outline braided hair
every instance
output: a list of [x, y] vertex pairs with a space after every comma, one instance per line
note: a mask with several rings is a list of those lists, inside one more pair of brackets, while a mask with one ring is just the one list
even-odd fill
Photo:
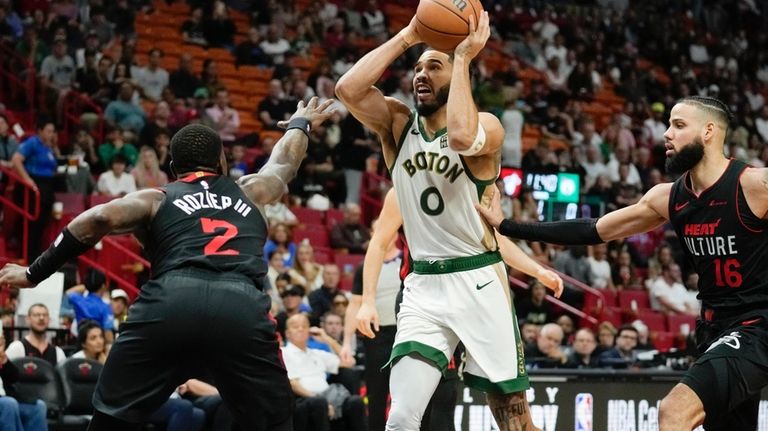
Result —
[[727, 105], [717, 98], [702, 96], [690, 96], [679, 100], [678, 103], [682, 103], [694, 106], [715, 118], [722, 128], [727, 132], [733, 116]]
[[219, 171], [220, 157], [223, 146], [219, 135], [212, 129], [206, 126], [199, 124], [190, 124], [178, 131], [171, 140], [170, 147], [171, 157], [174, 171], [178, 174], [199, 170], [208, 171], [216, 173]]

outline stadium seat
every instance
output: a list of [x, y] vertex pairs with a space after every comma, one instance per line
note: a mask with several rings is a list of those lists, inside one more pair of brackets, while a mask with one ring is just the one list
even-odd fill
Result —
[[598, 320], [603, 321], [607, 321], [613, 324], [617, 328], [622, 325], [622, 315], [620, 307], [610, 306], [608, 307], [604, 307], [600, 315]]
[[91, 207], [109, 202], [114, 199], [115, 199], [115, 197], [104, 195], [91, 195], [90, 198], [90, 204], [89, 206]]
[[325, 216], [326, 224], [329, 229], [335, 225], [339, 223], [343, 222], [344, 216], [344, 211], [339, 209], [331, 208], [326, 211]]
[[323, 224], [324, 220], [324, 212], [304, 207], [294, 207], [290, 209], [302, 224]]
[[618, 305], [623, 309], [627, 310], [646, 309], [650, 309], [650, 300], [647, 292], [643, 290], [622, 290], [618, 292]]
[[66, 425], [87, 425], [93, 412], [92, 396], [95, 390], [98, 378], [104, 366], [97, 361], [83, 358], [70, 358], [58, 365], [57, 370], [62, 380], [66, 395], [67, 402], [64, 411], [64, 415], [61, 421]]
[[324, 225], [318, 225], [312, 224], [307, 226], [304, 228], [295, 228], [293, 232], [293, 241], [298, 244], [306, 238], [313, 247], [322, 247], [329, 248], [330, 244], [328, 233]]
[[340, 254], [338, 253], [334, 255], [334, 261], [340, 270], [343, 275], [353, 273], [359, 265], [361, 265], [364, 260], [365, 256], [364, 254]]
[[[676, 314], [672, 315], [667, 315], [667, 321], [668, 327], [670, 331], [676, 334], [680, 334], [681, 333], [686, 335], [689, 333], [694, 331], [696, 327], [696, 317], [682, 314]], [[688, 325], [688, 329], [686, 332], [682, 329], [684, 325]]]
[[55, 201], [62, 203], [62, 218], [71, 217], [70, 220], [84, 211], [86, 207], [85, 196], [80, 193], [55, 193]]
[[40, 399], [46, 404], [48, 411], [48, 418], [53, 419], [58, 423], [66, 404], [66, 395], [63, 386], [63, 382], [60, 376], [49, 362], [41, 358], [31, 357], [25, 357], [12, 360], [13, 364], [19, 369], [19, 379], [15, 385], [16, 392], [19, 399], [28, 400]]
[[676, 335], [672, 332], [661, 331], [657, 332], [652, 332], [650, 336], [651, 342], [655, 348], [661, 352], [665, 352], [674, 346]]
[[639, 309], [637, 313], [637, 318], [645, 323], [648, 327], [650, 331], [664, 332], [667, 331], [666, 320], [665, 316], [661, 313], [648, 309]]

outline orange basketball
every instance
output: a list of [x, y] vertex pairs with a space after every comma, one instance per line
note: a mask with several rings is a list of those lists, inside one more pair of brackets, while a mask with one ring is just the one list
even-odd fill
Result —
[[469, 33], [469, 17], [474, 14], [476, 26], [483, 8], [479, 0], [420, 0], [416, 14], [417, 22], [417, 29], [421, 37], [427, 45], [435, 49], [443, 51], [453, 50]]

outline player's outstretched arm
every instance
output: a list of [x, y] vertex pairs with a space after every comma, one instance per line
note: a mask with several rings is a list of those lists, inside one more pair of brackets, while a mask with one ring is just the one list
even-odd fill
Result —
[[408, 117], [410, 113], [408, 107], [394, 98], [386, 98], [375, 85], [392, 62], [405, 52], [409, 48], [422, 42], [416, 30], [414, 18], [409, 25], [388, 41], [365, 55], [348, 71], [338, 80], [335, 90], [337, 96], [354, 116], [363, 124], [376, 133], [386, 142], [387, 135], [391, 135], [392, 125], [396, 115]]
[[287, 185], [295, 176], [300, 165], [306, 154], [310, 129], [320, 125], [329, 118], [336, 111], [329, 109], [334, 101], [330, 99], [318, 105], [318, 97], [313, 97], [305, 106], [303, 101], [298, 102], [297, 110], [288, 121], [282, 121], [277, 124], [287, 129], [283, 137], [277, 142], [269, 159], [262, 169], [257, 173], [244, 176], [239, 179], [238, 183], [248, 197], [254, 202], [262, 205], [272, 203], [279, 199], [287, 189]]
[[361, 305], [356, 317], [358, 322], [357, 327], [364, 336], [374, 339], [375, 333], [371, 328], [371, 324], [377, 332], [379, 329], [379, 317], [375, 305], [377, 286], [382, 266], [389, 246], [397, 237], [398, 231], [403, 222], [394, 188], [390, 190], [385, 197], [383, 206], [365, 256], [363, 267], [363, 292]]
[[81, 255], [107, 235], [131, 232], [149, 223], [165, 197], [162, 191], [154, 189], [147, 189], [131, 193], [123, 197], [89, 209], [78, 216], [64, 229], [51, 246], [28, 267], [8, 263], [0, 272], [0, 286], [31, 287], [46, 279], [68, 261], [74, 257]]
[[502, 257], [505, 263], [511, 267], [539, 280], [543, 284], [554, 292], [554, 296], [558, 298], [561, 296], [563, 289], [563, 282], [559, 275], [552, 271], [545, 268], [526, 254], [513, 242], [508, 238], [496, 232], [496, 237]]
[[449, 145], [453, 150], [467, 156], [479, 156], [497, 152], [501, 146], [503, 139], [503, 129], [498, 119], [489, 113], [478, 113], [473, 97], [469, 69], [470, 64], [483, 48], [489, 37], [490, 33], [489, 18], [487, 12], [483, 12], [476, 24], [474, 17], [470, 15], [469, 34], [455, 49], [453, 55], [453, 69], [449, 94], [447, 104], [447, 125]]
[[500, 206], [499, 190], [494, 190], [489, 208], [476, 203], [476, 210], [501, 234], [512, 238], [566, 245], [596, 244], [626, 237], [651, 230], [663, 224], [669, 217], [668, 203], [672, 183], [666, 183], [655, 186], [649, 190], [638, 203], [609, 213], [598, 219], [580, 219], [541, 223], [517, 223], [509, 219], [504, 219]]

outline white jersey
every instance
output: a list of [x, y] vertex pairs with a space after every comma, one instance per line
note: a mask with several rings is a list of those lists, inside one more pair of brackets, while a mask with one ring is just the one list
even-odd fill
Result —
[[411, 120], [404, 129], [399, 141], [398, 153], [391, 169], [391, 173], [403, 219], [404, 230], [413, 260], [436, 260], [478, 255], [497, 248], [492, 231], [477, 212], [474, 206], [484, 194], [490, 195], [496, 179], [480, 180], [474, 178], [459, 154], [449, 148], [446, 130], [441, 130], [432, 138], [428, 137], [421, 125], [418, 115], [414, 113]]

